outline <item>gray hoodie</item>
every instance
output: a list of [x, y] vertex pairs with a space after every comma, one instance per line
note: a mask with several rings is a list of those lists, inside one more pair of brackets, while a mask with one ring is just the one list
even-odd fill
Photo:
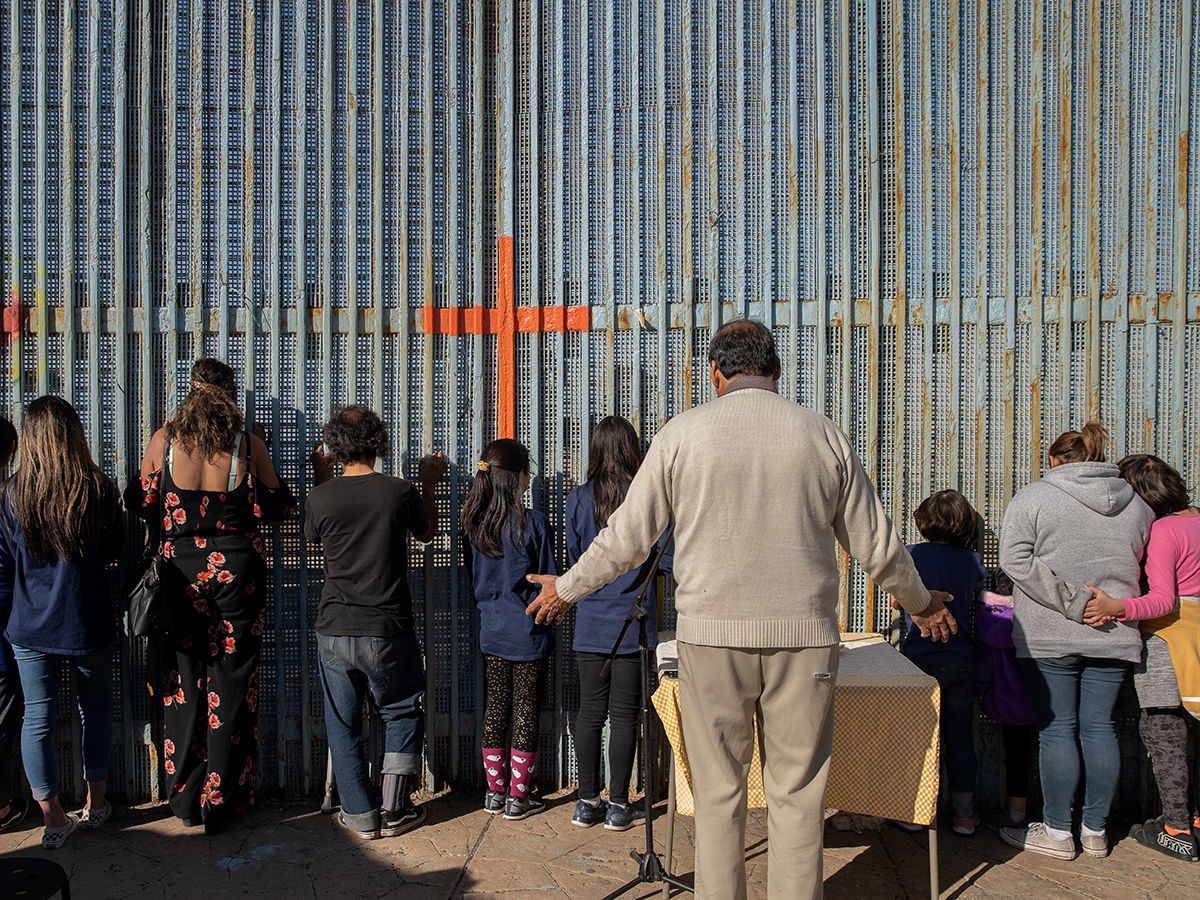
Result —
[[1139, 662], [1143, 644], [1137, 627], [1115, 621], [1097, 630], [1081, 622], [1090, 593], [1083, 586], [1094, 585], [1117, 597], [1139, 596], [1142, 557], [1154, 514], [1121, 477], [1116, 465], [1102, 462], [1064, 463], [1048, 471], [1040, 481], [1027, 485], [1011, 500], [1004, 517], [1000, 543], [1000, 565], [1014, 582], [1014, 616], [1013, 639], [1017, 657], [1054, 658], [1075, 655]]

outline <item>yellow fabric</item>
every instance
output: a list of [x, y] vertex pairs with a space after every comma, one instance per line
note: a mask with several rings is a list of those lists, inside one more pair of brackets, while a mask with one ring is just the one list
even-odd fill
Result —
[[1155, 619], [1143, 621], [1140, 628], [1145, 632], [1155, 634], [1165, 640], [1168, 646], [1184, 708], [1196, 718], [1200, 718], [1200, 598], [1179, 597], [1177, 610]]
[[[921, 672], [877, 635], [845, 635], [835, 696], [833, 748], [826, 804], [841, 810], [929, 825], [935, 816], [939, 779], [939, 688], [935, 679]], [[663, 678], [651, 699], [674, 751], [677, 813], [694, 815], [691, 775], [681, 729], [677, 679]], [[760, 746], [756, 727], [755, 747], [748, 778], [748, 807], [765, 808]]]

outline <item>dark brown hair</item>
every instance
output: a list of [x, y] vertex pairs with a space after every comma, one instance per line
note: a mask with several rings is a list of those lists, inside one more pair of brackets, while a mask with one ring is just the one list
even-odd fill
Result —
[[217, 359], [201, 358], [194, 363], [191, 372], [190, 390], [178, 408], [175, 415], [166, 425], [166, 438], [175, 442], [189, 455], [198, 452], [204, 460], [211, 460], [223, 453], [232, 452], [237, 436], [245, 427], [244, 419], [236, 401], [235, 377], [232, 368]]
[[636, 431], [626, 419], [616, 416], [607, 416], [598, 424], [589, 444], [589, 460], [587, 480], [592, 486], [596, 525], [602, 528], [606, 526], [609, 518], [624, 500], [625, 492], [641, 464], [641, 454]]
[[116, 500], [116, 488], [93, 462], [77, 411], [64, 398], [44, 396], [33, 401], [26, 410], [22, 430], [23, 457], [19, 471], [7, 484], [6, 488], [12, 501], [16, 519], [30, 553], [38, 561], [49, 564], [78, 557], [87, 542], [96, 536], [102, 526], [106, 506]]
[[1099, 422], [1087, 422], [1080, 431], [1069, 431], [1062, 434], [1051, 444], [1047, 455], [1065, 463], [1096, 461], [1103, 461], [1109, 436], [1105, 428]]
[[6, 417], [0, 416], [0, 470], [7, 468], [17, 449], [18, 443], [18, 435], [13, 423]]
[[936, 492], [923, 500], [913, 513], [915, 523], [922, 537], [928, 542], [946, 544], [966, 549], [974, 549], [977, 536], [977, 514], [965, 496], [956, 490], [949, 489]]
[[490, 443], [484, 448], [479, 465], [460, 514], [460, 525], [467, 541], [485, 556], [496, 558], [502, 556], [504, 542], [519, 544], [523, 537], [524, 511], [522, 500], [521, 476], [530, 472], [530, 455], [528, 449], [518, 441], [510, 439], [499, 439]]
[[1157, 518], [1187, 509], [1189, 505], [1189, 494], [1185, 483], [1179, 472], [1158, 457], [1148, 454], [1137, 454], [1124, 457], [1118, 463], [1121, 476], [1131, 485], [1135, 492], [1152, 510]]

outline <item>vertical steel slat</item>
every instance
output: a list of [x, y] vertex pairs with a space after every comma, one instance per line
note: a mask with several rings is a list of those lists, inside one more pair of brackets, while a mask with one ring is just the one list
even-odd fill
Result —
[[1002, 106], [1003, 113], [1004, 167], [1003, 177], [1005, 304], [1004, 354], [1004, 395], [1002, 449], [1002, 471], [998, 474], [1000, 504], [1004, 506], [1015, 491], [1014, 453], [1016, 359], [1017, 308], [1015, 231], [1016, 227], [1016, 170], [1015, 165], [1016, 143], [1015, 100], [1016, 92], [1016, 17], [1014, 0], [1003, 0], [1003, 89]]
[[979, 0], [976, 11], [976, 107], [977, 137], [976, 292], [974, 323], [974, 391], [972, 402], [976, 446], [973, 499], [976, 510], [984, 510], [987, 496], [987, 444], [986, 371], [988, 355], [989, 289], [988, 269], [989, 243], [987, 208], [989, 163], [988, 158], [989, 138], [988, 134], [989, 59], [990, 5], [988, 0]]
[[[707, 148], [708, 192], [708, 257], [706, 264], [709, 287], [709, 322], [711, 333], [720, 327], [722, 316], [720, 285], [720, 240], [721, 224], [719, 164], [718, 93], [718, 0], [709, 0], [708, 8], [707, 75]], [[634, 119], [633, 134], [639, 134], [638, 119], [638, 73], [640, 69], [640, 61], [635, 51], [633, 70], [634, 85], [632, 107]], [[630, 0], [633, 13], [632, 42], [636, 48], [638, 36], [637, 17], [638, 1]], [[640, 215], [640, 203], [634, 202], [635, 214]], [[640, 162], [637, 179], [640, 184]], [[640, 257], [637, 261], [640, 271]]]
[[[540, 44], [540, 3], [532, 2], [529, 6], [529, 80], [528, 84], [529, 186], [529, 280], [531, 296], [527, 298], [530, 305], [542, 306], [540, 258], [540, 181], [541, 163], [539, 150]], [[541, 332], [535, 332], [531, 337], [531, 371], [527, 374], [530, 384], [531, 404], [537, 405], [540, 395], [539, 386], [542, 380], [541, 363]], [[542, 418], [540, 407], [529, 415], [531, 450], [535, 453], [542, 453]], [[547, 480], [544, 474], [538, 481], [534, 504], [545, 511]], [[457, 509], [457, 494], [452, 500], [452, 507]], [[615, 231], [610, 229], [610, 240], [615, 240]], [[609, 205], [613, 206], [613, 197], [610, 189]], [[538, 462], [544, 466], [546, 461], [543, 457]], [[610, 156], [614, 152], [610, 138]], [[609, 48], [613, 47], [610, 34]], [[610, 136], [612, 132], [612, 124], [610, 120]], [[615, 164], [610, 160], [610, 168]]]
[[357, 381], [358, 377], [358, 211], [357, 172], [357, 113], [358, 105], [357, 84], [358, 53], [357, 42], [357, 0], [347, 0], [346, 10], [347, 97], [346, 104], [347, 136], [345, 170], [346, 186], [346, 259], [347, 297], [346, 322], [347, 340], [346, 377], [347, 403], [358, 403]]
[[1121, 0], [1116, 4], [1117, 20], [1117, 84], [1116, 167], [1118, 172], [1116, 221], [1117, 228], [1114, 337], [1112, 350], [1114, 366], [1113, 382], [1117, 423], [1115, 431], [1115, 456], [1119, 459], [1126, 455], [1128, 442], [1129, 414], [1129, 348], [1130, 238], [1130, 124], [1131, 102], [1130, 93], [1131, 51], [1130, 28], [1131, 0]]
[[628, 51], [632, 61], [630, 65], [630, 93], [629, 110], [631, 119], [629, 156], [632, 168], [631, 186], [628, 190], [627, 199], [631, 213], [632, 257], [631, 269], [633, 282], [631, 302], [636, 303], [636, 322], [632, 323], [635, 341], [632, 389], [636, 411], [633, 422], [635, 428], [642, 436], [646, 413], [642, 400], [643, 367], [644, 297], [642, 289], [643, 265], [641, 234], [642, 208], [640, 197], [640, 186], [642, 182], [641, 106], [640, 81], [641, 64], [640, 55], [640, 41], [639, 0], [627, 0], [630, 12], [629, 45]]
[[[590, 180], [591, 176], [590, 154], [592, 141], [589, 113], [590, 88], [589, 83], [590, 55], [589, 41], [591, 10], [589, 0], [580, 0], [580, 16], [579, 51], [581, 56], [580, 79], [579, 125], [582, 138], [582, 153], [579, 171], [579, 183], [581, 195], [579, 233], [581, 247], [579, 281], [582, 306], [591, 307], [590, 274], [591, 216]], [[589, 440], [591, 428], [591, 378], [587, 376], [579, 380], [580, 414], [581, 419], [580, 438], [581, 467], [586, 472], [588, 466]], [[580, 342], [581, 371], [591, 374], [590, 334], [582, 334]], [[660, 381], [660, 394], [665, 394], [665, 384]], [[660, 250], [665, 256], [665, 239], [660, 245]], [[559, 687], [557, 700], [561, 701], [561, 687]]]
[[[554, 144], [557, 161], [555, 169], [555, 213], [556, 305], [562, 306], [567, 302], [563, 285], [568, 275], [568, 265], [563, 257], [564, 230], [567, 226], [565, 207], [568, 186], [565, 161], [569, 155], [564, 129], [566, 91], [564, 61], [568, 51], [565, 42], [567, 34], [564, 8], [567, 3], [561, 2], [556, 5], [556, 53], [557, 73], [554, 81], [556, 91], [555, 140]], [[558, 369], [554, 394], [554, 450], [555, 472], [563, 489], [568, 485], [566, 435], [567, 393], [565, 330], [555, 333], [555, 359]], [[555, 700], [562, 700], [559, 693]]]
[[[255, 0], [244, 0], [242, 21], [243, 41], [242, 111], [243, 115], [242, 138], [243, 167], [242, 188], [242, 284], [241, 288], [242, 328], [244, 332], [244, 368], [243, 375], [245, 408], [248, 421], [253, 418], [255, 403], [256, 340], [258, 313], [258, 305], [254, 290], [254, 263], [255, 179], [254, 150], [257, 145], [255, 126], [256, 88], [256, 64], [255, 33], [256, 27]], [[168, 272], [173, 254], [173, 244], [168, 244]], [[173, 227], [168, 220], [168, 228], [173, 241]], [[173, 134], [173, 104], [170, 128]]]
[[[334, 39], [333, 0], [322, 0], [321, 37], [322, 62], [319, 110], [321, 126], [320, 191], [321, 206], [320, 217], [320, 276], [316, 294], [321, 307], [320, 364], [321, 377], [320, 396], [320, 416], [329, 416], [332, 410], [332, 368], [334, 317], [335, 310], [332, 265], [332, 147], [334, 138], [333, 123], [333, 43]], [[405, 324], [407, 309], [401, 308], [400, 323]]]
[[[278, 434], [280, 423], [281, 329], [282, 323], [281, 288], [281, 164], [282, 142], [282, 63], [281, 0], [270, 0], [270, 110], [268, 206], [267, 234], [268, 256], [266, 273], [268, 318], [269, 386], [272, 428]], [[276, 730], [278, 783], [286, 786], [287, 734], [286, 700], [288, 695], [284, 664], [282, 553], [277, 541], [274, 556], [274, 575], [276, 691]]]
[[894, 246], [895, 286], [890, 316], [894, 337], [894, 365], [892, 435], [892, 491], [890, 508], [893, 521], [900, 522], [903, 514], [906, 467], [903, 439], [906, 431], [908, 293], [907, 288], [907, 184], [906, 121], [904, 101], [906, 91], [904, 29], [904, 0], [892, 0], [889, 27], [889, 40], [893, 78], [892, 108], [893, 118], [894, 190], [894, 217], [895, 227]]
[[[432, 1], [423, 4], [422, 42], [422, 102], [423, 124], [422, 160], [423, 188], [421, 245], [422, 261], [422, 303], [426, 308], [435, 305], [432, 268], [433, 242], [432, 228], [433, 208], [432, 170], [433, 160], [433, 63], [432, 40], [433, 36]], [[427, 334], [424, 343], [424, 376], [421, 393], [421, 443], [416, 455], [431, 449], [433, 440], [434, 376], [433, 334]], [[436, 645], [435, 616], [435, 562], [433, 546], [426, 544], [421, 551], [423, 575], [424, 631], [426, 654], [431, 653]], [[433, 697], [433, 666], [426, 666], [426, 697]]]
[[[869, 373], [866, 381], [867, 439], [865, 463], [868, 474], [874, 483], [878, 484], [879, 468], [879, 381], [878, 374], [881, 326], [880, 287], [881, 254], [880, 245], [880, 186], [879, 143], [880, 131], [879, 108], [879, 35], [878, 8], [875, 3], [867, 3], [867, 61], [868, 79], [870, 86], [867, 108], [867, 131], [869, 166], [868, 201], [868, 292], [869, 320], [867, 336]], [[877, 631], [876, 614], [876, 588], [873, 580], [868, 579], [863, 631], [872, 632]]]
[[[772, 60], [774, 53], [772, 26], [772, 0], [760, 0], [760, 26], [762, 81], [759, 113], [762, 135], [760, 197], [762, 216], [761, 254], [759, 264], [761, 268], [761, 298], [763, 306], [763, 320], [767, 327], [773, 330], [775, 322], [775, 295], [773, 275], [775, 259], [773, 237], [774, 230], [773, 213], [773, 157]], [[682, 7], [690, 8], [690, 0], [684, 0]], [[690, 242], [690, 231], [686, 231], [687, 238]]]
[[1060, 159], [1059, 182], [1059, 197], [1061, 212], [1058, 253], [1059, 279], [1059, 324], [1060, 402], [1059, 423], [1062, 430], [1069, 429], [1072, 390], [1071, 367], [1073, 337], [1072, 194], [1072, 101], [1073, 3], [1063, 0], [1060, 24], [1059, 47], [1059, 147]]
[[[842, 344], [840, 390], [841, 409], [840, 422], [843, 431], [850, 435], [853, 382], [853, 272], [851, 256], [851, 224], [852, 220], [850, 151], [851, 145], [850, 112], [849, 25], [851, 0], [842, 0], [839, 9], [839, 57], [838, 80], [841, 177], [841, 256], [842, 270], [841, 323]], [[848, 553], [839, 546], [839, 624], [842, 631], [847, 631], [850, 606], [850, 558]]]
[[[399, 87], [398, 110], [398, 145], [397, 149], [398, 181], [397, 261], [396, 268], [398, 282], [397, 303], [399, 308], [397, 341], [397, 394], [396, 407], [401, 425], [396, 431], [394, 444], [400, 465], [397, 471], [402, 471], [403, 462], [408, 456], [410, 441], [409, 421], [411, 417], [410, 387], [410, 351], [409, 332], [410, 296], [408, 278], [408, 214], [408, 155], [410, 90], [409, 57], [411, 49], [408, 12], [402, 5], [398, 12], [400, 31], [400, 50], [396, 62]], [[332, 36], [332, 21], [329, 30]]]
[[[142, 337], [140, 351], [142, 421], [138, 441], [145, 447], [158, 424], [153, 417], [153, 399], [157, 380], [154, 376], [153, 337], [156, 327], [153, 316], [153, 301], [151, 292], [150, 193], [151, 146], [150, 141], [151, 96], [151, 27], [150, 0], [141, 0], [138, 5], [139, 24], [138, 93], [140, 100], [138, 142], [138, 302], [140, 309], [140, 328]], [[158, 789], [157, 768], [151, 771], [152, 792], [157, 796]], [[67, 169], [73, 169], [73, 157], [64, 157], [68, 160]], [[74, 41], [72, 24], [71, 34], [64, 35], [64, 40]], [[72, 68], [64, 67], [64, 78], [68, 78]], [[72, 217], [68, 214], [63, 217], [64, 223], [71, 223]], [[73, 116], [63, 113], [64, 125]], [[66, 2], [64, 8], [73, 7], [74, 3]], [[70, 108], [64, 97], [64, 109]], [[130, 459], [131, 467], [138, 461]], [[68, 194], [73, 197], [73, 187]]]
[[682, 237], [680, 264], [682, 284], [681, 299], [684, 335], [683, 356], [679, 363], [682, 368], [683, 390], [682, 404], [677, 408], [681, 411], [695, 405], [695, 386], [693, 382], [694, 331], [696, 311], [694, 252], [694, 237], [693, 178], [695, 164], [692, 115], [693, 109], [692, 6], [690, 0], [681, 3], [681, 43], [682, 67], [681, 90], [682, 111], [681, 172], [681, 217], [680, 230]]
[[[177, 123], [178, 97], [178, 4], [168, 2], [164, 55], [167, 68], [166, 77], [167, 110], [164, 118], [167, 130], [165, 203], [166, 235], [164, 243], [165, 255], [165, 297], [164, 310], [167, 318], [166, 341], [167, 371], [166, 403], [167, 415], [172, 415], [179, 396], [177, 381], [178, 355], [178, 272], [177, 249], [178, 211], [178, 134]], [[89, 278], [96, 278], [98, 268], [96, 257], [91, 252], [91, 220], [98, 201], [92, 193], [96, 188], [89, 187]], [[98, 305], [98, 288], [88, 287], [92, 304]], [[253, 351], [248, 347], [247, 371], [252, 372]], [[89, 126], [89, 147], [96, 147], [91, 141], [98, 133]], [[98, 0], [89, 0], [89, 9], [95, 5], [98, 21]], [[98, 58], [90, 50], [89, 54], [98, 68]], [[248, 385], [253, 386], [253, 375], [248, 373]], [[89, 149], [89, 164], [96, 154]], [[252, 51], [247, 58], [255, 58]], [[96, 182], [93, 175], [89, 181]], [[252, 393], [248, 388], [247, 397]]]
[[[75, 357], [76, 353], [74, 220], [75, 200], [75, 159], [74, 72], [76, 25], [76, 9], [73, 0], [66, 0], [62, 5], [61, 59], [60, 80], [61, 113], [60, 170], [61, 187], [59, 209], [60, 296], [61, 300], [63, 341], [63, 395], [71, 402], [76, 402], [75, 389]], [[143, 378], [143, 385], [149, 379]]]
[[203, 127], [203, 87], [204, 83], [203, 32], [204, 0], [192, 0], [189, 12], [190, 35], [189, 70], [190, 133], [189, 160], [191, 173], [190, 194], [191, 225], [190, 229], [189, 292], [191, 304], [188, 326], [193, 338], [193, 357], [202, 357], [204, 332], [202, 239], [203, 231], [203, 187], [206, 176], [203, 163], [204, 132]]
[[1085, 186], [1086, 196], [1086, 281], [1088, 312], [1086, 331], [1086, 348], [1087, 414], [1089, 419], [1099, 419], [1101, 386], [1100, 379], [1101, 261], [1100, 244], [1101, 214], [1100, 210], [1101, 122], [1101, 26], [1102, 0], [1088, 0], [1087, 16], [1088, 68], [1086, 79], [1086, 111], [1087, 118]]
[[734, 252], [732, 262], [734, 270], [734, 307], [736, 316], [743, 317], [748, 315], [750, 300], [746, 283], [746, 271], [747, 263], [745, 243], [746, 233], [745, 185], [746, 173], [745, 148], [745, 69], [744, 0], [734, 0], [734, 74], [735, 90], [733, 140], [734, 163], [733, 172], [734, 210]]
[[932, 29], [930, 0], [920, 0], [921, 28], [920, 38], [921, 100], [922, 119], [921, 124], [923, 247], [923, 294], [918, 311], [923, 326], [922, 369], [922, 423], [921, 434], [926, 444], [919, 450], [922, 461], [920, 496], [929, 496], [932, 484], [933, 432], [934, 335], [937, 312], [937, 301], [935, 296], [934, 269], [933, 122]]
[[[22, 310], [20, 293], [21, 203], [21, 158], [20, 154], [21, 108], [20, 86], [21, 82], [21, 23], [19, 3], [10, 3], [11, 30], [10, 37], [10, 243], [9, 251], [10, 279], [9, 295], [7, 299], [17, 319], [9, 339], [10, 355], [10, 379], [12, 387], [12, 403], [11, 412], [15, 426], [19, 429], [23, 414], [24, 400], [21, 346]], [[95, 144], [89, 144], [89, 158], [95, 151]], [[96, 430], [93, 424], [88, 436]], [[92, 438], [91, 445], [96, 446], [97, 442]]]
[[[129, 475], [129, 377], [126, 264], [126, 208], [127, 144], [126, 125], [127, 103], [127, 70], [128, 3], [113, 3], [113, 194], [113, 289], [115, 344], [115, 414], [116, 474], [122, 481]], [[129, 797], [135, 794], [135, 731], [133, 721], [133, 695], [131, 691], [122, 691], [122, 741], [126, 758], [125, 784]], [[132, 685], [132, 653], [138, 639], [131, 635], [121, 641], [120, 663], [123, 684]], [[45, 367], [44, 358], [39, 360], [39, 367]]]
[[[484, 198], [483, 175], [484, 136], [483, 125], [484, 108], [483, 89], [483, 0], [471, 0], [474, 19], [472, 65], [472, 142], [471, 177], [472, 241], [471, 251], [472, 271], [472, 302], [483, 305], [483, 218]], [[472, 340], [473, 416], [472, 451], [477, 454], [482, 451], [484, 439], [483, 422], [484, 395], [483, 390], [483, 335], [473, 335]], [[560, 17], [558, 48], [559, 77], [556, 82], [560, 88], [557, 107], [561, 121], [562, 30], [560, 5], [559, 10]], [[561, 239], [554, 255], [560, 264], [556, 284], [558, 306], [563, 304], [562, 286], [564, 274], [561, 264]], [[561, 364], [564, 360], [560, 345], [558, 359]], [[556, 459], [562, 460], [561, 451]]]
[[218, 11], [218, 113], [219, 119], [217, 225], [217, 242], [218, 264], [217, 278], [218, 306], [218, 345], [220, 353], [228, 353], [229, 341], [229, 277], [230, 259], [229, 236], [229, 220], [230, 104], [230, 0], [219, 0]]
[[828, 372], [828, 291], [826, 235], [825, 173], [826, 133], [825, 78], [825, 0], [815, 0], [814, 47], [813, 57], [815, 71], [813, 107], [815, 112], [813, 134], [816, 206], [815, 247], [816, 311], [814, 404], [817, 411], [826, 415], [826, 387]]
[[[378, 414], [383, 415], [384, 357], [383, 353], [385, 308], [384, 303], [384, 239], [383, 235], [384, 175], [384, 77], [383, 70], [384, 54], [383, 45], [384, 11], [383, 0], [374, 0], [372, 19], [372, 72], [371, 95], [372, 130], [371, 168], [372, 190], [372, 301], [373, 317], [372, 340], [372, 407]], [[308, 320], [305, 315], [305, 328]]]
[[[788, 80], [787, 87], [788, 109], [788, 170], [787, 193], [788, 206], [787, 235], [786, 295], [789, 306], [789, 351], [786, 357], [789, 368], [787, 383], [790, 387], [790, 399], [797, 402], [800, 398], [801, 359], [799, 351], [802, 334], [799, 259], [799, 172], [798, 147], [800, 138], [799, 125], [800, 110], [798, 92], [800, 73], [798, 38], [800, 26], [797, 0], [788, 0]], [[877, 117], [877, 92], [871, 92], [872, 102]], [[877, 238], [879, 228], [874, 228], [871, 233]], [[872, 43], [872, 60], [876, 49]], [[874, 76], [872, 83], [877, 85], [878, 81]], [[878, 157], [877, 148], [872, 158]]]
[[1172, 339], [1171, 343], [1170, 426], [1168, 446], [1170, 463], [1182, 468], [1184, 460], [1184, 372], [1187, 365], [1186, 350], [1188, 183], [1191, 60], [1193, 24], [1192, 15], [1192, 0], [1181, 0], [1179, 14], [1182, 20], [1181, 27], [1177, 30], [1176, 125], [1174, 239], [1174, 257], [1171, 305]]
[[[306, 412], [307, 385], [305, 380], [309, 321], [307, 295], [307, 232], [306, 228], [307, 184], [307, 68], [308, 0], [297, 0], [295, 10], [294, 105], [295, 200], [294, 221], [294, 299], [295, 307], [294, 402], [299, 447], [305, 447], [308, 422]], [[298, 590], [297, 614], [300, 673], [300, 711], [299, 722], [301, 742], [302, 790], [310, 792], [313, 771], [309, 719], [310, 712], [308, 592], [308, 561], [307, 542], [301, 537], [297, 548]], [[296, 498], [303, 509], [306, 496], [306, 471], [301, 465], [296, 478]], [[298, 455], [302, 461], [306, 455], [301, 451]]]
[[36, 386], [37, 393], [42, 396], [48, 392], [48, 345], [47, 264], [47, 128], [46, 117], [47, 17], [46, 0], [36, 0], [35, 21], [36, 108], [35, 113], [35, 296]]
[[[92, 333], [88, 356], [88, 435], [90, 447], [97, 448], [101, 446], [99, 386], [100, 282], [99, 273], [99, 156], [100, 152], [99, 123], [100, 88], [100, 12], [99, 0], [88, 0], [88, 207], [87, 211], [88, 237], [88, 304], [90, 321], [85, 320], [84, 330]], [[19, 152], [18, 132], [13, 126], [14, 153]], [[19, 103], [19, 78], [13, 88], [14, 103]], [[19, 252], [19, 245], [14, 239], [14, 253]], [[14, 68], [19, 68], [19, 60], [14, 56]], [[14, 33], [14, 49], [20, 38]], [[13, 3], [14, 16], [19, 4]], [[14, 215], [14, 230], [18, 220]], [[14, 190], [14, 196], [19, 197], [19, 192]]]
[[[458, 246], [459, 204], [457, 179], [458, 161], [458, 53], [456, 34], [458, 19], [456, 3], [446, 3], [444, 11], [446, 58], [445, 190], [446, 202], [444, 213], [446, 225], [445, 278], [446, 305], [451, 309], [459, 307], [458, 276]], [[452, 778], [464, 777], [460, 764], [462, 732], [460, 723], [461, 695], [457, 674], [460, 670], [460, 643], [456, 637], [462, 609], [460, 604], [458, 528], [451, 522], [446, 529], [449, 543], [450, 662], [449, 699], [450, 772]], [[459, 368], [461, 364], [461, 342], [453, 338], [450, 342], [450, 361], [446, 373], [446, 399], [452, 412], [447, 416], [446, 450], [449, 461], [449, 501], [451, 510], [458, 510], [459, 442]]]
[[[605, 328], [605, 413], [614, 415], [619, 412], [615, 372], [617, 364], [615, 343], [616, 333], [616, 275], [615, 250], [616, 234], [614, 224], [615, 207], [614, 140], [614, 69], [615, 65], [614, 26], [615, 13], [610, 3], [605, 11], [604, 43], [601, 57], [604, 74], [604, 232], [605, 262], [605, 304], [607, 321]], [[535, 410], [530, 418], [535, 420], [538, 416]], [[531, 196], [536, 194], [536, 189], [531, 191]], [[689, 243], [685, 237], [684, 247]]]
[[[667, 171], [666, 162], [666, 29], [665, 0], [657, 0], [655, 34], [657, 99], [656, 122], [656, 198], [657, 220], [656, 243], [657, 353], [658, 386], [656, 412], [656, 426], [660, 430], [667, 420], [668, 368], [668, 331], [671, 325], [667, 297], [666, 248], [667, 235], [666, 192]], [[739, 182], [738, 193], [739, 202], [743, 196], [743, 186]], [[742, 9], [742, 0], [737, 0], [738, 10]], [[747, 309], [743, 304], [743, 316]], [[744, 178], [744, 167], [740, 170]]]
[[961, 52], [960, 0], [948, 0], [947, 41], [949, 96], [947, 163], [949, 190], [948, 202], [949, 210], [949, 349], [950, 445], [946, 484], [961, 490], [962, 429], [961, 424], [962, 378], [962, 347], [961, 338], [963, 297], [962, 288], [961, 126], [961, 81], [962, 77]]
[[1155, 176], [1159, 163], [1159, 107], [1162, 72], [1161, 47], [1161, 30], [1162, 12], [1160, 3], [1150, 3], [1149, 8], [1149, 50], [1146, 134], [1146, 179], [1143, 216], [1145, 249], [1143, 301], [1142, 305], [1144, 325], [1142, 386], [1143, 390], [1143, 415], [1141, 445], [1146, 452], [1154, 452], [1158, 403], [1157, 377], [1158, 369], [1158, 326], [1159, 320], [1157, 275], [1158, 253], [1158, 197], [1159, 179]]
[[1043, 132], [1045, 15], [1044, 0], [1033, 0], [1031, 44], [1031, 113], [1030, 132], [1031, 154], [1031, 315], [1030, 338], [1030, 435], [1028, 460], [1030, 481], [1036, 480], [1041, 473], [1044, 303], [1044, 136]]

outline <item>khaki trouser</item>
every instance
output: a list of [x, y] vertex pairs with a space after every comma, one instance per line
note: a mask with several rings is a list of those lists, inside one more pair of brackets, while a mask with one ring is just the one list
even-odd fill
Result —
[[768, 895], [771, 900], [819, 900], [823, 892], [823, 852], [824, 801], [833, 731], [833, 694], [838, 662], [838, 647], [777, 650], [708, 647], [679, 642], [680, 699], [683, 735], [692, 777], [696, 827], [695, 870], [696, 897], [705, 900], [744, 900], [746, 896], [745, 863], [745, 830], [747, 807], [747, 777], [754, 746], [753, 725], [757, 719], [762, 740], [764, 784], [768, 807]]

